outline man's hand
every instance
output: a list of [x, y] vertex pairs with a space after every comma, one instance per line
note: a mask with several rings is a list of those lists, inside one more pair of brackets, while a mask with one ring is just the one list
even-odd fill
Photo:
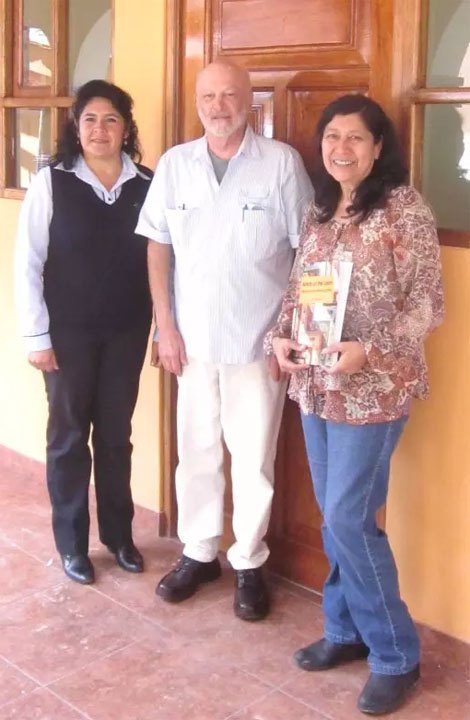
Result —
[[266, 358], [266, 362], [268, 373], [274, 382], [281, 382], [287, 380], [288, 374], [285, 372], [281, 372], [278, 361], [275, 355], [267, 355]]
[[364, 366], [366, 362], [366, 354], [362, 345], [356, 341], [333, 343], [322, 351], [329, 354], [339, 352], [340, 357], [333, 367], [327, 370], [328, 374], [353, 374], [359, 372]]
[[[167, 329], [159, 328], [159, 341], [158, 345], [159, 361], [162, 367], [169, 372], [176, 374], [177, 376], [181, 376], [183, 366], [187, 365], [187, 359], [184, 342], [178, 330], [174, 327], [169, 326]], [[153, 347], [152, 349], [152, 357], [153, 355]]]
[[306, 349], [306, 345], [302, 345], [291, 339], [277, 337], [273, 339], [273, 349], [279, 365], [280, 371], [284, 373], [293, 373], [307, 369], [310, 365], [303, 363], [294, 363], [289, 357], [292, 351], [302, 351]]
[[55, 354], [52, 348], [40, 351], [33, 351], [28, 354], [28, 362], [35, 368], [44, 372], [51, 372], [59, 369]]

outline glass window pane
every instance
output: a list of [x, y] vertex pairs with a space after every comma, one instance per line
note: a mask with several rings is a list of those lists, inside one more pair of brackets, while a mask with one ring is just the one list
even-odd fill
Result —
[[38, 109], [34, 108], [18, 108], [11, 111], [13, 115], [12, 121], [13, 133], [13, 161], [14, 177], [9, 179], [8, 185], [12, 187], [27, 188], [33, 175], [42, 167], [47, 164], [52, 153], [51, 144], [51, 113], [49, 109], [45, 108]]
[[74, 94], [75, 90], [84, 83], [92, 79], [110, 79], [111, 45], [112, 32], [111, 13], [111, 0], [69, 0], [69, 88], [70, 94]]
[[470, 230], [470, 105], [452, 105], [430, 105], [425, 108], [425, 122], [423, 156], [423, 192], [432, 205], [436, 213], [439, 227], [458, 230]]
[[448, 86], [453, 87], [470, 86], [470, 0], [429, 0], [428, 49], [427, 72], [426, 86]]
[[52, 40], [52, 12], [50, 0], [23, 0], [22, 54], [22, 85], [38, 87], [51, 86], [52, 80], [53, 57]]

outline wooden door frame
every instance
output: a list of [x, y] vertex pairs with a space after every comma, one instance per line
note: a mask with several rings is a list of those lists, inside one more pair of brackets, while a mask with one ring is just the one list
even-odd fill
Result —
[[[377, 14], [378, 27], [383, 28], [380, 37], [375, 38], [374, 54], [384, 53], [384, 47], [393, 61], [391, 68], [384, 68], [378, 77], [371, 78], [370, 86], [372, 93], [384, 106], [394, 120], [403, 143], [406, 156], [410, 162], [410, 173], [413, 181], [420, 176], [420, 146], [423, 130], [419, 110], [413, 102], [413, 97], [423, 79], [428, 0], [396, 0], [392, 17], [381, 10], [380, 4], [371, 4]], [[166, 49], [164, 131], [164, 150], [182, 141], [181, 119], [183, 76], [187, 69], [181, 66], [182, 44], [188, 18], [185, 12], [185, 0], [166, 0]], [[160, 370], [159, 393], [160, 446], [162, 450], [162, 474], [160, 480], [161, 513], [162, 521], [158, 529], [161, 536], [176, 536], [177, 512], [174, 479], [177, 461], [176, 416], [176, 402], [177, 384], [173, 375]], [[208, 1], [205, 7], [204, 25], [207, 29], [210, 22], [210, 9]], [[204, 62], [206, 62], [209, 47], [204, 47]], [[202, 5], [207, 0], [191, 0]], [[380, 521], [383, 525], [386, 517], [381, 513]], [[198, 68], [191, 68], [194, 74]]]
[[[160, 518], [158, 533], [160, 537], [172, 537], [176, 535], [177, 525], [177, 508], [174, 481], [177, 459], [176, 412], [177, 385], [174, 375], [159, 369], [159, 406], [160, 446], [162, 455], [160, 485]], [[164, 120], [164, 152], [179, 142], [180, 91], [181, 85], [181, 42], [183, 29], [183, 0], [166, 0], [165, 18], [166, 28], [165, 36], [166, 46]]]

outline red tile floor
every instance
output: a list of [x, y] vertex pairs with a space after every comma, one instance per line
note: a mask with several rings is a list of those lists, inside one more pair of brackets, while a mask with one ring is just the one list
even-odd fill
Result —
[[[252, 624], [235, 619], [232, 610], [232, 574], [226, 567], [222, 579], [201, 589], [197, 596], [177, 607], [166, 604], [154, 596], [155, 582], [180, 554], [177, 542], [156, 539], [154, 514], [138, 508], [135, 520], [135, 539], [146, 560], [146, 573], [134, 577], [117, 567], [112, 556], [99, 544], [93, 523], [90, 553], [97, 572], [97, 584], [85, 588], [70, 582], [62, 573], [51, 537], [49, 505], [39, 466], [20, 470], [9, 462], [0, 467], [0, 720], [301, 720], [348, 720], [361, 717], [354, 704], [367, 675], [367, 665], [359, 663], [325, 673], [307, 673], [296, 669], [291, 660], [294, 650], [320, 636], [322, 623], [318, 597], [279, 583], [273, 586], [273, 612], [264, 622]], [[423, 646], [422, 683], [404, 707], [393, 716], [396, 720], [465, 720], [470, 718], [470, 647], [422, 627]]]

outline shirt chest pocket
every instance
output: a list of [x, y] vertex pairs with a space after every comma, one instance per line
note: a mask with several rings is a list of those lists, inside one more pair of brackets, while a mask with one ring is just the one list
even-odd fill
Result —
[[190, 244], [190, 240], [194, 233], [200, 219], [201, 210], [197, 207], [189, 208], [182, 207], [180, 208], [166, 208], [165, 213], [172, 244], [176, 252], [180, 248]]
[[255, 259], [260, 259], [275, 254], [279, 243], [282, 238], [282, 225], [279, 213], [270, 201], [269, 194], [260, 192], [240, 197], [240, 212], [242, 240], [245, 253]]

